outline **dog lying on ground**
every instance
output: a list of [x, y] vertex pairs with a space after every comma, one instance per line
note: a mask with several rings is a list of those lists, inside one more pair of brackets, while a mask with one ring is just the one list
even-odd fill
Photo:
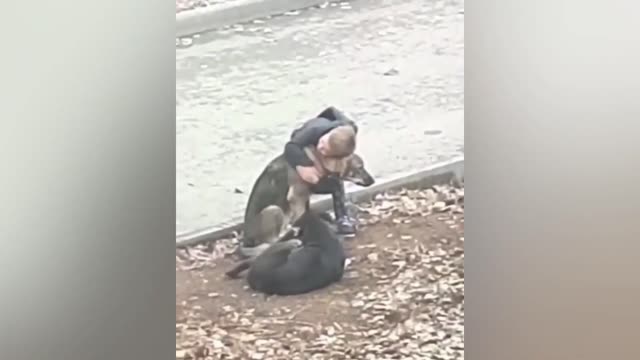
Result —
[[[230, 270], [225, 273], [228, 278], [238, 278], [242, 272], [250, 268], [255, 259], [270, 249], [273, 248], [269, 253], [278, 252], [282, 249], [293, 249], [302, 245], [302, 241], [298, 239], [303, 233], [303, 229], [299, 227], [301, 222], [300, 218], [288, 231], [283, 234], [273, 243], [267, 243], [263, 244], [264, 250], [255, 256], [243, 259]], [[333, 223], [334, 219], [326, 212], [318, 212], [320, 213], [314, 214], [324, 221], [335, 234], [337, 229]], [[273, 216], [278, 212], [283, 213], [275, 207], [266, 212], [268, 216]], [[338, 238], [341, 242], [341, 238], [338, 235]], [[309, 213], [311, 210], [307, 210]], [[284, 216], [283, 214], [279, 216]]]
[[301, 294], [325, 287], [342, 279], [346, 257], [342, 245], [335, 230], [322, 216], [310, 210], [305, 212], [298, 220], [295, 225], [300, 227], [301, 239], [289, 239], [273, 244], [252, 261], [247, 278], [250, 287], [254, 290], [270, 295], [292, 295]]
[[[295, 223], [309, 207], [311, 194], [322, 194], [327, 192], [303, 181], [292, 167], [288, 164], [283, 155], [279, 155], [270, 162], [256, 180], [249, 197], [244, 217], [244, 231], [238, 251], [243, 258], [254, 258], [264, 251], [272, 244], [289, 239], [295, 236], [295, 231], [291, 229], [291, 225]], [[372, 185], [375, 181], [365, 168], [364, 162], [360, 156], [355, 154], [344, 160], [340, 170], [342, 180], [366, 187]], [[317, 159], [312, 148], [305, 149], [312, 159]]]

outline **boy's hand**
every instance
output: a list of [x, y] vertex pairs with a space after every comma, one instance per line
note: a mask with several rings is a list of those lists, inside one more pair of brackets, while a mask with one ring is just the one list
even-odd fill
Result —
[[302, 179], [306, 182], [312, 184], [317, 184], [320, 179], [322, 175], [319, 170], [315, 167], [313, 166], [306, 167], [300, 166], [296, 166], [296, 170]]

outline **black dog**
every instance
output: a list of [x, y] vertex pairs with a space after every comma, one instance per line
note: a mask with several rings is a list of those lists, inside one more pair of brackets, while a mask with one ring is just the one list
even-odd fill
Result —
[[292, 295], [305, 293], [325, 287], [342, 279], [346, 257], [340, 240], [335, 231], [327, 221], [326, 216], [320, 215], [309, 210], [296, 222], [302, 234], [302, 241], [295, 239], [288, 240], [274, 244], [253, 260], [247, 277], [249, 285], [253, 290], [262, 292], [269, 295]]

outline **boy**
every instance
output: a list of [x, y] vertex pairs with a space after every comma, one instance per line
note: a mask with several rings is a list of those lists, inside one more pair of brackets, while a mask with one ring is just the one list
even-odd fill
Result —
[[[314, 193], [332, 193], [333, 202], [338, 232], [343, 235], [355, 235], [355, 222], [348, 217], [345, 204], [346, 200], [343, 180], [333, 174], [326, 174], [315, 166], [314, 162], [305, 153], [304, 148], [311, 145], [315, 146], [324, 164], [337, 163], [342, 159], [353, 154], [356, 145], [355, 141], [358, 129], [354, 122], [346, 117], [342, 112], [331, 106], [322, 112], [315, 118], [307, 121], [299, 128], [293, 131], [290, 140], [285, 146], [284, 154], [287, 161], [298, 173], [303, 180], [311, 184]], [[327, 169], [332, 172], [338, 172], [337, 169]], [[324, 166], [328, 168], [332, 166]]]

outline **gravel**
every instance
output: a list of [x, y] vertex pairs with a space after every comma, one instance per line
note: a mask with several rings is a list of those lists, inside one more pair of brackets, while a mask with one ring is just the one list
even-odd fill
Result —
[[177, 40], [186, 45], [176, 47], [176, 233], [181, 235], [241, 220], [254, 181], [267, 163], [281, 152], [292, 130], [326, 106], [333, 105], [350, 114], [361, 128], [357, 152], [364, 158], [367, 170], [378, 180], [451, 160], [464, 154], [464, 18], [460, 13], [464, 8], [464, 1], [369, 0], [351, 2], [352, 10], [343, 10], [340, 4], [300, 11], [298, 15], [272, 17]]
[[176, 14], [181, 12], [195, 9], [200, 8], [232, 2], [234, 0], [176, 0]]

